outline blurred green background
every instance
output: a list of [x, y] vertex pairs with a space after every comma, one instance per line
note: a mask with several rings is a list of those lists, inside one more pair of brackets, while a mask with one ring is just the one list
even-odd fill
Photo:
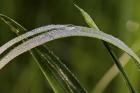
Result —
[[[80, 81], [83, 86], [90, 92], [96, 84], [107, 70], [112, 66], [113, 62], [112, 58], [109, 55], [105, 48], [100, 41], [96, 39], [77, 37], [71, 37], [73, 38], [62, 39], [47, 43], [51, 50], [53, 50], [55, 54], [59, 56], [60, 58], [69, 68], [76, 76]], [[114, 36], [117, 37], [123, 41], [130, 47], [136, 40], [140, 38], [140, 26], [139, 28], [140, 20], [140, 0], [76, 0], [76, 3], [82, 8], [89, 13], [101, 30]], [[4, 14], [14, 19], [29, 30], [45, 25], [54, 24], [71, 24], [78, 25], [87, 26], [78, 10], [74, 7], [70, 0], [0, 0], [0, 13]], [[3, 69], [0, 72], [0, 93], [53, 93], [52, 89], [49, 87], [48, 83], [29, 54], [30, 53], [25, 53], [14, 60], [10, 63]], [[128, 89], [124, 83], [120, 75], [118, 75], [110, 84], [104, 92], [105, 93], [129, 93]], [[129, 77], [137, 91], [140, 91], [140, 72], [132, 62], [129, 62], [126, 68]], [[8, 41], [16, 36], [15, 34], [11, 32], [7, 25], [0, 21], [0, 45], [2, 45]], [[118, 58], [121, 54], [123, 52], [119, 50], [113, 47], [114, 51], [116, 51]], [[140, 52], [136, 53], [140, 56]]]

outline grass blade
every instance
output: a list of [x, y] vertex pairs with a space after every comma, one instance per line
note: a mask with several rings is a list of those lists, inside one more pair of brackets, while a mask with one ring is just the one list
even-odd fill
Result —
[[74, 5], [81, 13], [84, 18], [85, 21], [89, 26], [90, 27], [94, 29], [99, 30], [99, 29], [95, 23], [90, 16], [90, 15], [77, 5], [75, 3]]
[[11, 29], [14, 33], [18, 34], [22, 32], [26, 32], [28, 30], [23, 27], [18, 23], [12, 19], [7, 16], [6, 16], [2, 14], [0, 14], [0, 19], [6, 23]]
[[[57, 56], [53, 54], [53, 52], [48, 49], [47, 46], [43, 45], [38, 47], [33, 50], [29, 50], [30, 53], [36, 62], [38, 66], [41, 70], [46, 78], [53, 89], [55, 93], [86, 93], [86, 91], [85, 89], [81, 87], [80, 83], [78, 81], [68, 68], [59, 60]], [[21, 33], [22, 31], [22, 33], [27, 31], [27, 29], [22, 26], [12, 19], [4, 15], [0, 14], [0, 18], [7, 24], [9, 25], [12, 30], [12, 31], [18, 35], [22, 34]], [[22, 40], [24, 42], [29, 39], [27, 38], [26, 38]], [[57, 26], [56, 28], [60, 27], [64, 27], [62, 25], [61, 26]], [[51, 26], [48, 28], [51, 29]]]
[[[21, 44], [15, 48], [13, 49], [6, 55], [0, 60], [0, 66], [1, 66], [0, 68], [4, 67], [6, 64], [14, 58], [23, 53], [29, 50], [45, 43], [51, 41], [62, 38], [75, 36], [79, 36], [95, 38], [100, 39], [112, 44], [117, 47], [121, 49], [127, 53], [135, 59], [137, 64], [139, 65], [140, 61], [139, 57], [126, 45], [123, 42], [116, 38], [103, 32], [99, 31], [95, 31], [91, 28], [84, 27], [78, 26], [72, 26], [66, 27], [68, 26], [65, 27], [61, 29], [52, 30], [48, 32], [44, 33], [41, 34], [30, 39], [22, 44]], [[21, 40], [23, 39], [22, 35], [13, 39], [21, 39]], [[33, 30], [30, 32], [37, 33], [37, 30]], [[24, 38], [26, 38], [26, 35], [28, 35], [29, 32], [28, 32], [24, 34], [25, 36]], [[1, 47], [5, 46], [6, 44], [2, 46], [1, 45], [0, 49], [1, 51]], [[9, 41], [10, 42], [13, 40]], [[48, 27], [47, 25], [46, 27]]]
[[[131, 92], [132, 93], [136, 93], [135, 89], [133, 87], [129, 79], [128, 78], [128, 77], [123, 67], [119, 61], [115, 54], [111, 48], [111, 47], [107, 42], [103, 41], [102, 41], [107, 50], [113, 59], [117, 67], [122, 75], [122, 76], [124, 79], [126, 83], [126, 84]], [[78, 6], [75, 4], [74, 4], [79, 10], [83, 16], [85, 20], [85, 21], [90, 27], [95, 29], [99, 31], [99, 29], [93, 20], [87, 12], [86, 12]]]
[[[53, 75], [57, 78], [55, 79], [58, 80], [63, 86], [68, 93], [86, 93], [85, 89], [81, 87], [80, 83], [78, 81], [68, 68], [60, 61], [58, 57], [55, 56], [57, 55], [54, 55], [51, 51], [50, 52], [46, 46], [39, 46], [38, 50], [40, 50], [38, 51], [37, 51], [39, 55], [39, 51], [40, 51], [40, 56], [41, 54], [43, 58], [44, 56], [44, 60], [49, 60], [44, 62], [49, 62], [47, 63], [51, 65], [49, 66], [53, 68], [51, 72], [56, 73]], [[46, 67], [42, 65], [42, 68], [43, 66], [45, 70]], [[46, 70], [45, 73], [47, 74]], [[45, 63], [43, 62], [42, 62], [43, 64]]]

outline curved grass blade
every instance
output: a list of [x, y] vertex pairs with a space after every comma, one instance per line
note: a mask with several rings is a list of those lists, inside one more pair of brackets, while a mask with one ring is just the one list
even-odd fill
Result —
[[[0, 70], [3, 67], [10, 61], [19, 55], [29, 50], [45, 43], [51, 41], [62, 38], [75, 36], [79, 36], [95, 38], [100, 39], [112, 44], [117, 47], [121, 49], [127, 53], [135, 59], [137, 64], [139, 65], [140, 61], [139, 57], [127, 46], [121, 41], [118, 39], [112, 36], [100, 31], [95, 31], [91, 28], [84, 27], [78, 26], [72, 26], [66, 27], [68, 26], [65, 27], [61, 29], [52, 30], [48, 32], [44, 33], [41, 34], [30, 39], [22, 44], [19, 45], [13, 49], [6, 55], [0, 60]], [[16, 39], [20, 39], [22, 35], [21, 36], [14, 38]], [[24, 34], [26, 39], [26, 36], [28, 33], [28, 32]], [[32, 30], [31, 32], [35, 33], [34, 31], [36, 30]], [[9, 41], [10, 42], [13, 40]], [[1, 46], [0, 49], [1, 51]]]
[[[132, 85], [123, 67], [119, 61], [119, 60], [114, 52], [111, 48], [111, 47], [107, 42], [103, 41], [102, 41], [107, 50], [113, 59], [122, 76], [124, 79], [126, 84], [131, 92], [132, 93], [136, 93], [136, 91]], [[99, 29], [93, 20], [87, 12], [86, 12], [81, 8], [75, 4], [74, 4], [78, 9], [80, 11], [84, 18], [86, 23], [92, 28], [93, 28], [99, 31]]]
[[[61, 62], [57, 56], [53, 54], [53, 52], [48, 49], [47, 46], [43, 45], [38, 47], [33, 50], [29, 50], [30, 53], [36, 62], [46, 78], [53, 89], [55, 93], [86, 93], [86, 91], [85, 89], [81, 87], [80, 83], [78, 81], [67, 67]], [[23, 27], [15, 21], [12, 19], [4, 15], [0, 14], [0, 17], [5, 23], [9, 25], [13, 32], [14, 32], [18, 35], [22, 32], [26, 32], [27, 30], [27, 29]], [[58, 24], [56, 27], [56, 28], [63, 27], [63, 25], [59, 26]], [[23, 39], [25, 40], [21, 40], [24, 42], [29, 39], [27, 38]], [[48, 28], [51, 29], [51, 26]]]

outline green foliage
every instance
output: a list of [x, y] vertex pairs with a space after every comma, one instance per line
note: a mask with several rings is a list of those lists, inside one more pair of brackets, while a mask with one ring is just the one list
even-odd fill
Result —
[[[80, 36], [95, 37], [102, 40], [106, 41], [114, 45], [123, 50], [133, 57], [134, 59], [138, 61], [137, 65], [140, 62], [139, 59], [135, 53], [121, 41], [118, 39], [104, 33], [99, 31], [96, 31], [97, 29], [96, 30], [84, 27], [72, 26], [64, 26], [62, 29], [61, 27], [57, 29], [54, 28], [49, 31], [45, 33], [39, 34], [39, 35], [32, 38], [24, 42], [24, 43], [13, 49], [5, 56], [1, 59], [1, 68], [7, 64], [10, 61], [19, 55], [29, 50], [46, 42], [49, 41], [65, 37], [76, 36]], [[64, 80], [64, 83], [61, 84], [65, 86], [67, 86], [68, 90], [67, 92], [72, 92], [72, 93], [80, 91], [82, 92], [83, 91], [81, 87], [76, 89], [75, 91], [75, 86], [77, 87], [80, 86], [78, 82], [74, 85], [72, 84], [77, 81], [71, 74], [72, 73], [60, 63], [58, 67], [60, 68], [57, 68], [53, 62], [57, 61], [52, 61], [55, 57], [55, 55], [53, 59], [47, 60], [50, 59], [45, 57], [46, 56], [48, 55], [44, 54], [40, 54], [44, 52], [42, 51], [38, 51], [38, 49], [36, 50], [38, 55], [36, 56], [37, 58], [39, 62], [40, 67], [42, 71], [45, 75], [49, 81], [55, 92], [58, 93], [62, 92], [63, 90], [67, 91], [65, 90], [67, 89], [61, 89], [59, 85], [56, 85], [59, 83], [56, 83], [57, 78], [53, 80], [52, 79], [54, 78], [52, 73], [47, 75], [50, 75], [47, 77], [46, 73], [47, 73], [54, 70], [55, 69], [54, 73], [57, 75], [55, 77], [59, 76], [63, 76], [59, 78], [63, 80], [60, 80], [60, 81]], [[12, 40], [7, 43], [1, 47], [1, 48], [2, 53], [11, 46], [20, 41], [26, 39], [30, 36], [29, 32]], [[42, 30], [41, 32], [45, 31], [47, 27], [41, 28], [36, 29], [30, 32], [35, 33], [32, 35], [38, 34], [40, 30]], [[11, 25], [12, 27], [18, 31], [18, 29], [16, 29], [18, 26], [16, 28], [10, 24], [13, 22], [11, 22], [9, 22], [8, 17], [4, 16], [5, 17], [1, 16], [6, 23]], [[70, 75], [70, 77], [74, 78], [74, 82], [72, 83], [65, 77], [69, 75]], [[45, 66], [44, 65], [45, 61], [49, 61], [48, 62], [51, 60], [51, 65], [49, 64]], [[63, 67], [64, 68], [63, 71], [64, 71], [69, 74], [65, 75], [62, 72], [61, 68], [62, 69]], [[3, 50], [3, 46], [5, 48], [7, 45], [7, 48]], [[108, 48], [109, 51], [111, 49], [107, 47], [109, 46], [105, 46]], [[14, 23], [13, 21], [14, 24], [15, 26], [16, 22]], [[38, 56], [41, 55], [41, 57]], [[44, 60], [43, 62], [43, 58], [44, 58]], [[62, 68], [61, 67], [61, 65], [62, 65]], [[122, 69], [121, 72], [123, 71]], [[41, 60], [40, 62], [39, 60]], [[59, 81], [59, 79], [57, 80]], [[132, 92], [134, 92], [133, 90]], [[10, 42], [12, 43], [9, 43]], [[66, 82], [66, 85], [65, 84]]]
[[[81, 92], [86, 92], [84, 88], [83, 89], [79, 83], [79, 80], [88, 91], [92, 91], [89, 93], [128, 93], [130, 92], [127, 88], [122, 81], [127, 79], [121, 79], [118, 68], [112, 63], [103, 45], [99, 44], [102, 43], [97, 40], [93, 40], [92, 38], [83, 38], [79, 35], [78, 38], [71, 36], [72, 38], [63, 39], [59, 40], [53, 40], [53, 42], [47, 42], [47, 46], [51, 47], [52, 50], [55, 50], [56, 54], [60, 56], [63, 61], [63, 64], [52, 52], [44, 43], [38, 46], [34, 45], [36, 47], [32, 48], [31, 47], [26, 51], [29, 51], [33, 58], [27, 54], [27, 53], [13, 60], [9, 65], [4, 67], [4, 69], [0, 70], [0, 93], [52, 93], [52, 88], [54, 92], [65, 93], [75, 91], [75, 93], [81, 89], [80, 93]], [[44, 35], [52, 38], [51, 33], [57, 33], [57, 31], [63, 32], [67, 32], [70, 27], [73, 30], [74, 27], [79, 28], [73, 25], [68, 25], [71, 23], [77, 25], [85, 25], [86, 22], [93, 31], [92, 34], [95, 31], [100, 31], [100, 30], [95, 23], [105, 32], [111, 34], [116, 37], [119, 38], [132, 48], [137, 53], [139, 49], [139, 21], [140, 17], [139, 12], [139, 0], [110, 1], [98, 0], [83, 0], [76, 3], [81, 6], [88, 11], [87, 14], [84, 10], [77, 6], [80, 10], [85, 19], [84, 23], [80, 16], [75, 10], [77, 9], [67, 0], [58, 0], [60, 1], [52, 0], [41, 0], [37, 1], [31, 0], [10, 0], [1, 0], [0, 5], [1, 13], [5, 14], [19, 21], [22, 25], [18, 24], [18, 23], [6, 16], [1, 14], [1, 18], [5, 23], [9, 25], [12, 31], [17, 34], [20, 38], [14, 40], [6, 46], [1, 48], [1, 59], [6, 56], [10, 52], [17, 47], [22, 46], [21, 44], [26, 43], [28, 48], [28, 42], [36, 43], [31, 40]], [[120, 61], [123, 67], [121, 73], [126, 65], [125, 71], [127, 71], [127, 75], [132, 83], [130, 84], [135, 87], [136, 91], [140, 90], [139, 78], [140, 76], [138, 71], [130, 56], [125, 53], [121, 55], [122, 51], [118, 51], [116, 47], [111, 46], [111, 44], [101, 39], [104, 43], [103, 43], [108, 49], [109, 54], [113, 54], [111, 56], [116, 63]], [[2, 45], [12, 39], [14, 34], [11, 34], [5, 26], [0, 20], [0, 43]], [[29, 29], [40, 27], [38, 29], [34, 29], [38, 32], [34, 33], [28, 30], [21, 26], [23, 25]], [[69, 24], [67, 25], [51, 25], [45, 26], [40, 28], [41, 25], [45, 25], [47, 24]], [[94, 22], [88, 14], [89, 12], [91, 16], [94, 16], [96, 22]], [[74, 72], [78, 78], [78, 81], [73, 74], [70, 72]], [[38, 74], [38, 68], [40, 68], [42, 72]], [[30, 35], [24, 34], [29, 31]], [[66, 70], [68, 69], [65, 64], [72, 70]], [[117, 56], [121, 56], [118, 61]], [[70, 82], [67, 81], [65, 77], [67, 77]], [[5, 20], [3, 20], [7, 18], [11, 21]], [[32, 62], [36, 61], [37, 65]], [[86, 31], [84, 28], [84, 34]], [[23, 50], [26, 47], [22, 47]], [[111, 69], [107, 69], [111, 66]], [[77, 83], [75, 85], [75, 79]], [[23, 34], [23, 36], [19, 36]], [[5, 59], [8, 60], [9, 58]], [[101, 80], [98, 82], [96, 81]]]

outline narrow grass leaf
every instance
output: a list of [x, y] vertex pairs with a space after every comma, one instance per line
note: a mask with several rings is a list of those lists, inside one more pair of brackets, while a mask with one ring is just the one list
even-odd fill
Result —
[[[43, 45], [45, 46], [40, 46], [37, 48], [38, 50], [37, 49], [38, 55], [40, 50], [40, 56], [41, 54], [43, 58], [41, 59], [44, 59], [44, 62], [41, 63], [45, 64], [43, 63], [45, 62], [47, 66], [47, 64], [51, 66], [48, 66], [52, 68], [51, 70], [51, 73], [54, 73], [54, 77], [57, 79], [61, 86], [62, 85], [64, 89], [65, 91], [66, 89], [67, 93], [86, 93], [86, 90], [83, 88], [81, 86], [79, 82], [69, 69], [64, 65], [56, 55], [54, 55], [54, 53], [50, 51], [47, 47], [48, 46]], [[43, 64], [42, 67], [43, 68], [45, 69], [43, 70], [47, 69]], [[46, 73], [47, 75], [47, 71], [43, 71]], [[36, 52], [35, 50], [34, 52]]]
[[18, 33], [28, 31], [18, 23], [9, 17], [5, 15], [1, 14], [0, 15], [0, 19], [4, 21], [11, 29], [11, 30], [17, 34]]
[[97, 26], [88, 13], [86, 12], [81, 8], [75, 4], [74, 4], [76, 8], [80, 11], [84, 18], [86, 23], [90, 26], [89, 27], [93, 28], [97, 30], [99, 30]]
[[[91, 28], [84, 27], [78, 26], [72, 26], [66, 27], [68, 26], [65, 27], [61, 29], [57, 29], [49, 31], [50, 32], [43, 33], [30, 39], [22, 44], [19, 45], [13, 49], [6, 55], [0, 60], [0, 68], [4, 67], [7, 63], [19, 55], [33, 48], [43, 44], [47, 42], [52, 41], [57, 39], [66, 37], [79, 36], [95, 38], [100, 39], [112, 44], [117, 47], [121, 49], [127, 53], [135, 59], [137, 64], [139, 65], [140, 61], [139, 57], [131, 50], [128, 46], [118, 39], [110, 35], [100, 31], [95, 31]], [[38, 30], [35, 29], [31, 31], [30, 32], [35, 33], [37, 33]], [[28, 38], [27, 37], [29, 32], [26, 33], [24, 34], [25, 36], [24, 38]], [[21, 39], [22, 36], [22, 35], [20, 36], [13, 39], [13, 40], [15, 39]], [[0, 47], [0, 50], [3, 50], [1, 49], [4, 45]], [[7, 42], [8, 43], [12, 41], [11, 39], [11, 41]], [[43, 28], [47, 27], [49, 26], [46, 26]], [[38, 27], [37, 29], [39, 29]]]

